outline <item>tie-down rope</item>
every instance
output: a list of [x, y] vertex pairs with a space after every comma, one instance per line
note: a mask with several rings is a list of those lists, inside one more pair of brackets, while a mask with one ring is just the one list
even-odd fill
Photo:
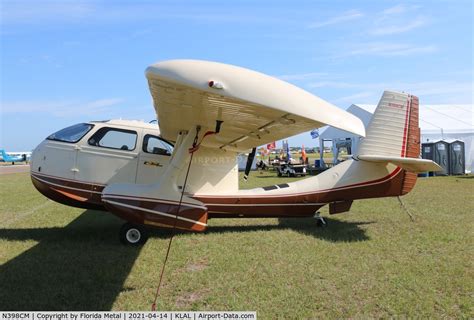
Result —
[[181, 207], [188, 178], [193, 158], [194, 153], [199, 149], [200, 145], [206, 136], [217, 133], [213, 131], [206, 132], [198, 144], [198, 137], [200, 129], [199, 125], [196, 129], [196, 134], [193, 143], [192, 147], [188, 149], [189, 153], [191, 154], [189, 163], [187, 169], [183, 186], [179, 201], [177, 210], [176, 212], [171, 235], [169, 241], [164, 261], [162, 267], [161, 271], [158, 285], [155, 294], [154, 301], [151, 308], [152, 312], [156, 310], [156, 306], [159, 295], [160, 290], [162, 283], [165, 267], [167, 263], [173, 239], [176, 233], [176, 228], [178, 217]]

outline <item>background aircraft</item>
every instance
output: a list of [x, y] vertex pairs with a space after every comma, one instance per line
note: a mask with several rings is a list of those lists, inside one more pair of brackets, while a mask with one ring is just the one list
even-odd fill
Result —
[[7, 152], [3, 149], [0, 149], [0, 154], [2, 159], [0, 161], [6, 162], [10, 162], [15, 165], [15, 162], [26, 162], [28, 163], [30, 161], [32, 152]]

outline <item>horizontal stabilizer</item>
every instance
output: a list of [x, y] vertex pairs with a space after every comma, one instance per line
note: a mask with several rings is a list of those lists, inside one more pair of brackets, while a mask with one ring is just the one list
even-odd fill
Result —
[[359, 160], [382, 163], [391, 163], [404, 169], [411, 172], [426, 172], [441, 171], [442, 169], [439, 165], [431, 160], [414, 158], [410, 158], [390, 156], [370, 155], [358, 155], [356, 158]]

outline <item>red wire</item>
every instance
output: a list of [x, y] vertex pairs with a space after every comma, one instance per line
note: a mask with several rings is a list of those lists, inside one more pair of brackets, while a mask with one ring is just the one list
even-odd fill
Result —
[[193, 145], [193, 147], [188, 149], [191, 154], [198, 150], [201, 144], [204, 139], [205, 138], [210, 135], [215, 134], [217, 133], [213, 131], [207, 131], [203, 136], [201, 140], [197, 145]]

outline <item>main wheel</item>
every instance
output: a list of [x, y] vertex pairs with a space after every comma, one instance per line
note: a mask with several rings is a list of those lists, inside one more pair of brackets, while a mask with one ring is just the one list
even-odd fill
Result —
[[142, 226], [126, 222], [121, 228], [119, 235], [120, 240], [123, 244], [135, 246], [141, 245], [145, 243], [147, 239], [147, 233], [146, 229]]

